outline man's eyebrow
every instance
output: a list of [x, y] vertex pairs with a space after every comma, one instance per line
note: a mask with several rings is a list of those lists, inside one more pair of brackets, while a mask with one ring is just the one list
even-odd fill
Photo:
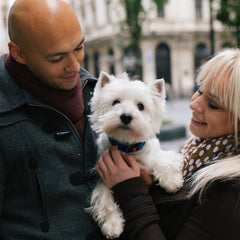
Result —
[[[56, 53], [52, 53], [48, 54], [44, 57], [45, 59], [57, 56], [66, 54], [67, 53], [69, 52], [54, 52]], [[82, 45], [85, 40], [84, 36], [83, 38], [80, 42], [74, 49], [75, 50], [76, 49], [81, 45]]]
[[85, 40], [84, 36], [83, 38], [80, 42], [75, 49], [76, 49], [81, 45], [82, 45]]

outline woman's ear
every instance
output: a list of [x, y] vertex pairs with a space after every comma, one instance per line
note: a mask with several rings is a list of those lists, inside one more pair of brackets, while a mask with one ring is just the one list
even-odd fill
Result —
[[8, 45], [10, 54], [14, 59], [16, 61], [22, 64], [25, 64], [24, 54], [23, 53], [19, 46], [13, 42], [9, 42]]

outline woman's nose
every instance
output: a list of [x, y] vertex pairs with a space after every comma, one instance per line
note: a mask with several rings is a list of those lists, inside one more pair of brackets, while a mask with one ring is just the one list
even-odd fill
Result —
[[193, 96], [191, 100], [190, 106], [189, 104], [191, 110], [194, 111], [201, 113], [203, 110], [203, 108], [202, 95], [199, 95], [199, 94], [197, 91]]

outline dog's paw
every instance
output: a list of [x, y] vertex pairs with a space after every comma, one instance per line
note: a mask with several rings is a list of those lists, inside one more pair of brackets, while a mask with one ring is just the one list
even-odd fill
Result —
[[184, 180], [182, 174], [180, 173], [176, 173], [174, 175], [170, 175], [163, 177], [162, 175], [161, 178], [157, 179], [160, 186], [166, 190], [167, 192], [171, 192], [172, 193], [176, 192], [182, 188]]
[[154, 179], [157, 183], [159, 185], [163, 188], [168, 192], [174, 193], [181, 189], [181, 188], [183, 185], [184, 180], [182, 175], [182, 171], [178, 170], [180, 171], [173, 170], [175, 171], [168, 171], [170, 170], [164, 172], [159, 170], [155, 169], [153, 176], [154, 176]]
[[124, 224], [125, 220], [118, 214], [113, 214], [102, 224], [101, 229], [103, 233], [106, 237], [107, 239], [111, 239], [118, 238], [121, 234], [122, 233], [124, 228]]
[[176, 178], [165, 180], [167, 181], [161, 182], [160, 186], [161, 185], [167, 192], [174, 193], [181, 189], [182, 185], [183, 187], [183, 183], [184, 181], [182, 177], [177, 179]]

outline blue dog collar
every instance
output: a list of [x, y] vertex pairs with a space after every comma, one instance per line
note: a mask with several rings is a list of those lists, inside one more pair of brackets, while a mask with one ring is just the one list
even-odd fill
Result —
[[127, 145], [119, 143], [119, 142], [109, 137], [109, 139], [110, 143], [114, 146], [117, 146], [119, 150], [124, 152], [127, 153], [134, 152], [138, 151], [142, 149], [146, 142], [145, 141], [143, 142], [138, 143], [130, 145], [130, 144]]

